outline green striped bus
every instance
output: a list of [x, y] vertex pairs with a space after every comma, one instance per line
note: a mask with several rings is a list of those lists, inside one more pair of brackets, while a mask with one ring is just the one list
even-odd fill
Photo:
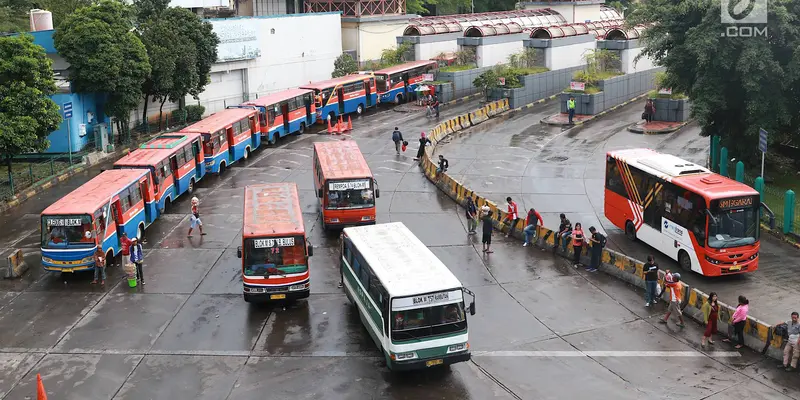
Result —
[[[402, 222], [345, 228], [341, 237], [341, 257], [340, 270], [343, 287], [348, 298], [357, 308], [362, 322], [384, 356], [389, 370], [411, 370], [451, 364], [470, 360], [466, 311], [475, 315], [475, 297], [431, 251]], [[465, 308], [464, 293], [472, 297], [470, 305]]]

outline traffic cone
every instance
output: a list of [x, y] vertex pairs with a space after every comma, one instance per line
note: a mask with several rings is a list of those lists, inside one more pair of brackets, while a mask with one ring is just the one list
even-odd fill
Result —
[[334, 132], [334, 130], [331, 124], [331, 119], [328, 118], [327, 121], [328, 128], [327, 131], [328, 134], [333, 134]]
[[43, 385], [43, 382], [41, 376], [37, 372], [37, 400], [47, 400], [47, 395]]
[[337, 124], [338, 132], [338, 134], [342, 134], [344, 131], [345, 130], [342, 116], [339, 116], [339, 120]]
[[352, 121], [350, 116], [348, 116], [348, 131], [351, 131], [353, 128]]

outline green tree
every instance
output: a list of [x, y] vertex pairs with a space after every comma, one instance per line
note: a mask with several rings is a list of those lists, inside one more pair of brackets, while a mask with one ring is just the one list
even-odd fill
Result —
[[358, 72], [358, 65], [354, 59], [348, 53], [342, 53], [334, 62], [334, 70], [332, 73], [332, 78], [341, 77], [350, 74]]
[[65, 20], [67, 16], [81, 8], [90, 6], [97, 3], [97, 1], [91, 0], [33, 0], [32, 2], [37, 6], [33, 8], [45, 9], [53, 13], [53, 26], [56, 27]]
[[133, 3], [137, 20], [141, 23], [147, 21], [152, 18], [156, 18], [169, 7], [170, 0], [134, 0]]
[[470, 0], [406, 0], [406, 12], [410, 14], [414, 14], [429, 15], [434, 9], [437, 15], [441, 15], [461, 13], [469, 13], [470, 11], [471, 4]]
[[47, 136], [58, 128], [61, 122], [61, 117], [58, 106], [48, 97], [56, 92], [51, 63], [42, 47], [34, 44], [31, 36], [24, 35], [15, 37], [0, 37], [0, 154], [5, 159], [10, 177], [12, 157], [23, 153], [44, 151], [49, 145]]
[[400, 64], [404, 62], [406, 58], [407, 53], [411, 50], [412, 46], [409, 42], [404, 42], [393, 48], [387, 48], [382, 50], [381, 57], [381, 65], [385, 67]]
[[701, 127], [703, 135], [719, 135], [737, 158], [753, 161], [757, 156], [757, 140], [759, 128], [769, 130], [771, 140], [778, 141], [796, 137], [800, 123], [800, 35], [796, 24], [800, 16], [800, 2], [789, 0], [774, 0], [769, 3], [767, 37], [726, 37], [726, 26], [720, 22], [720, 0], [651, 0], [640, 3], [629, 19], [629, 24], [654, 23], [645, 33], [642, 39], [645, 46], [642, 55], [650, 57], [667, 70], [664, 86], [688, 95], [692, 102], [692, 113]]
[[106, 114], [117, 118], [118, 128], [127, 128], [131, 110], [137, 107], [142, 95], [142, 87], [151, 70], [146, 50], [134, 27], [131, 7], [113, 0], [102, 0], [98, 4], [78, 9], [67, 17], [58, 27], [54, 35], [55, 47], [70, 65], [69, 70], [69, 79], [75, 91], [85, 93], [107, 93]]

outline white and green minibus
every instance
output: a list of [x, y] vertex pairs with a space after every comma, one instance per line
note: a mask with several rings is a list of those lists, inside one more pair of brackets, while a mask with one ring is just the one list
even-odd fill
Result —
[[[344, 290], [350, 300], [357, 308], [362, 322], [384, 356], [390, 370], [411, 370], [451, 364], [470, 360], [466, 311], [475, 315], [475, 297], [433, 253], [401, 222], [366, 226], [344, 228], [341, 238], [341, 261], [340, 270]], [[465, 308], [465, 293], [473, 299]]]

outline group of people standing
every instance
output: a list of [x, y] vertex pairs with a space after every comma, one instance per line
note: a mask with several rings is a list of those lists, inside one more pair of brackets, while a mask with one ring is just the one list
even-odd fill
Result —
[[574, 227], [564, 213], [559, 214], [560, 222], [559, 229], [556, 234], [553, 249], [554, 253], [561, 243], [562, 250], [566, 253], [568, 245], [571, 243], [573, 247], [573, 264], [576, 268], [582, 266], [581, 257], [585, 248], [589, 248], [590, 258], [590, 262], [589, 266], [585, 266], [586, 271], [591, 272], [596, 272], [600, 264], [602, 253], [602, 249], [606, 246], [607, 238], [592, 225], [589, 229], [590, 235], [587, 237], [583, 231], [581, 223], [576, 223]]

